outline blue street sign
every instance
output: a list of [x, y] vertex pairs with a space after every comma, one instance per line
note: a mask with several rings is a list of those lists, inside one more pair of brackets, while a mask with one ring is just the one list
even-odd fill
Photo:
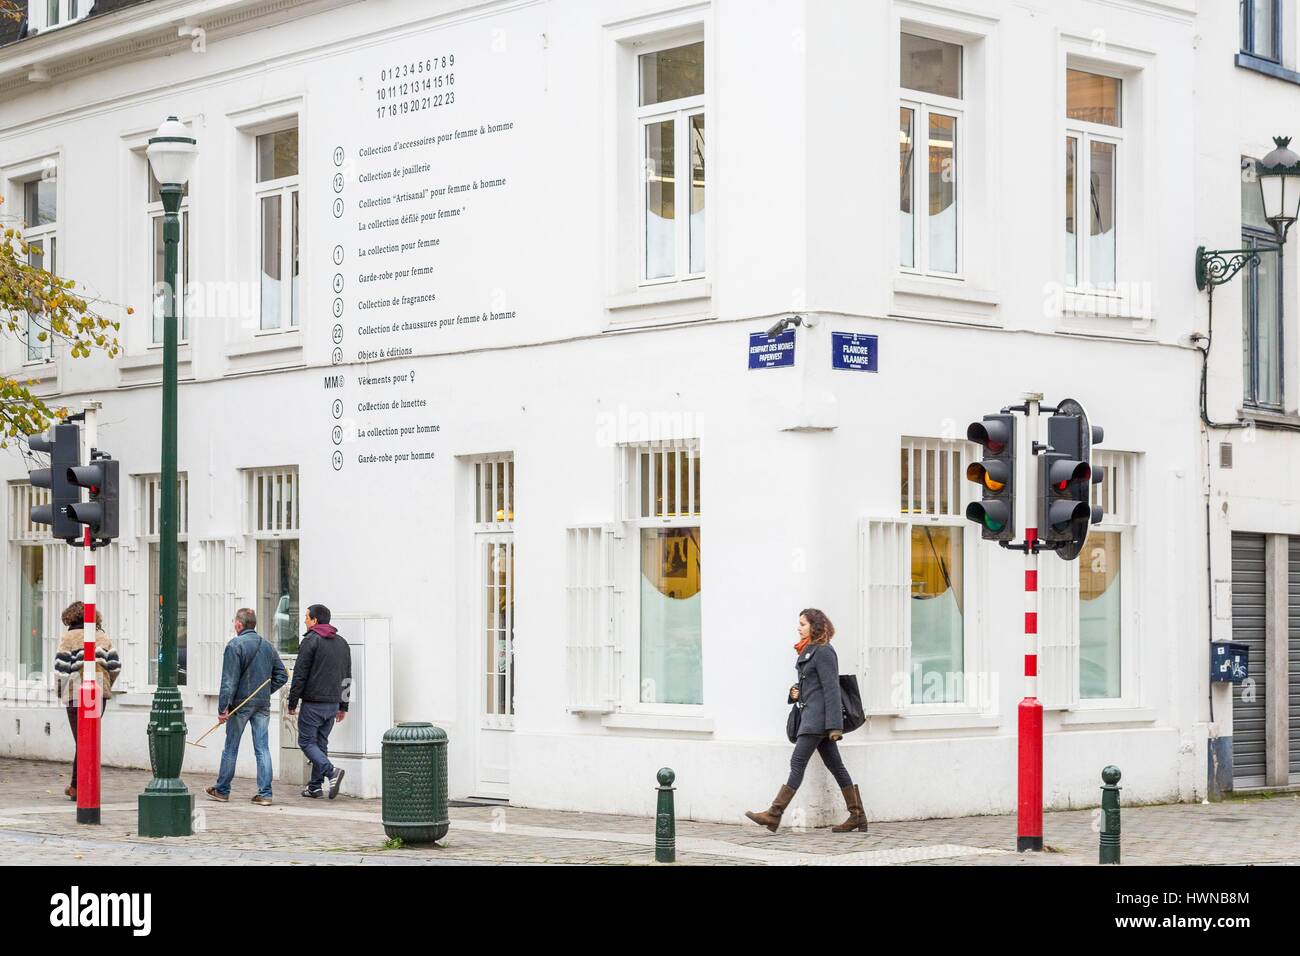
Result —
[[795, 329], [790, 329], [771, 339], [764, 333], [751, 333], [749, 336], [748, 369], [787, 367], [795, 365]]
[[878, 336], [854, 333], [832, 332], [832, 350], [833, 368], [840, 369], [874, 372], [878, 372]]

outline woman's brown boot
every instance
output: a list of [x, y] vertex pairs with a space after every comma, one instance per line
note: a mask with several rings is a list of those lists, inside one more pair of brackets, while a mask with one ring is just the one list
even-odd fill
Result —
[[70, 800], [77, 800], [77, 794], [76, 787], [71, 785], [64, 789], [65, 795], [69, 797]]
[[760, 812], [746, 811], [746, 817], [773, 832], [777, 831], [784, 811], [788, 806], [797, 792], [787, 785], [782, 785], [771, 806], [766, 812]]
[[838, 833], [857, 831], [868, 832], [868, 822], [865, 814], [858, 785], [842, 788], [842, 793], [849, 811], [850, 817], [842, 824], [833, 826], [832, 831]]

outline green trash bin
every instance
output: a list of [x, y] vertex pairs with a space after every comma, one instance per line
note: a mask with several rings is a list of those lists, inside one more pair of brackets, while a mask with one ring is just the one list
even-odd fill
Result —
[[449, 830], [447, 777], [447, 735], [442, 729], [425, 722], [398, 723], [382, 737], [382, 821], [386, 835], [412, 844], [436, 842], [444, 837]]

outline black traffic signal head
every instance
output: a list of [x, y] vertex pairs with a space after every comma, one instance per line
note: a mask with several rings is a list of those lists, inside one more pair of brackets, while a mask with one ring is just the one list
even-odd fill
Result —
[[1102, 428], [1090, 426], [1080, 403], [1066, 399], [1047, 421], [1048, 450], [1040, 456], [1040, 488], [1038, 508], [1038, 536], [1042, 541], [1053, 545], [1058, 555], [1065, 560], [1073, 560], [1083, 548], [1091, 525], [1101, 520], [1101, 508], [1091, 504], [1091, 487], [1103, 478], [1099, 469], [1095, 474], [1090, 461], [1092, 444], [1102, 441]]
[[119, 495], [118, 480], [118, 462], [96, 451], [89, 464], [76, 466], [68, 469], [68, 478], [76, 487], [89, 489], [89, 499], [84, 502], [79, 501], [69, 506], [68, 513], [77, 524], [89, 526], [93, 538], [98, 541], [105, 541], [117, 538], [119, 533], [118, 504]]
[[968, 519], [981, 525], [983, 540], [1010, 541], [1015, 537], [1015, 416], [1010, 414], [985, 415], [981, 421], [969, 424], [966, 437], [982, 446], [982, 461], [968, 465], [966, 479], [981, 485], [981, 500], [967, 505], [966, 514]]
[[70, 480], [68, 470], [80, 462], [80, 430], [77, 424], [56, 424], [49, 434], [31, 436], [28, 440], [32, 451], [49, 453], [51, 468], [34, 469], [28, 477], [32, 486], [51, 490], [50, 504], [32, 506], [30, 514], [31, 522], [50, 525], [52, 536], [57, 539], [74, 540], [81, 536], [81, 527], [67, 512], [67, 508], [79, 500], [79, 490]]

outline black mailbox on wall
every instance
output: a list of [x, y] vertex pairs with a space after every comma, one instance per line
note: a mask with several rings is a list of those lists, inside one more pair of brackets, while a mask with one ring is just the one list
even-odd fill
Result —
[[1248, 678], [1248, 645], [1242, 643], [1221, 641], [1211, 643], [1210, 676], [1211, 681], [1219, 681], [1239, 683]]

